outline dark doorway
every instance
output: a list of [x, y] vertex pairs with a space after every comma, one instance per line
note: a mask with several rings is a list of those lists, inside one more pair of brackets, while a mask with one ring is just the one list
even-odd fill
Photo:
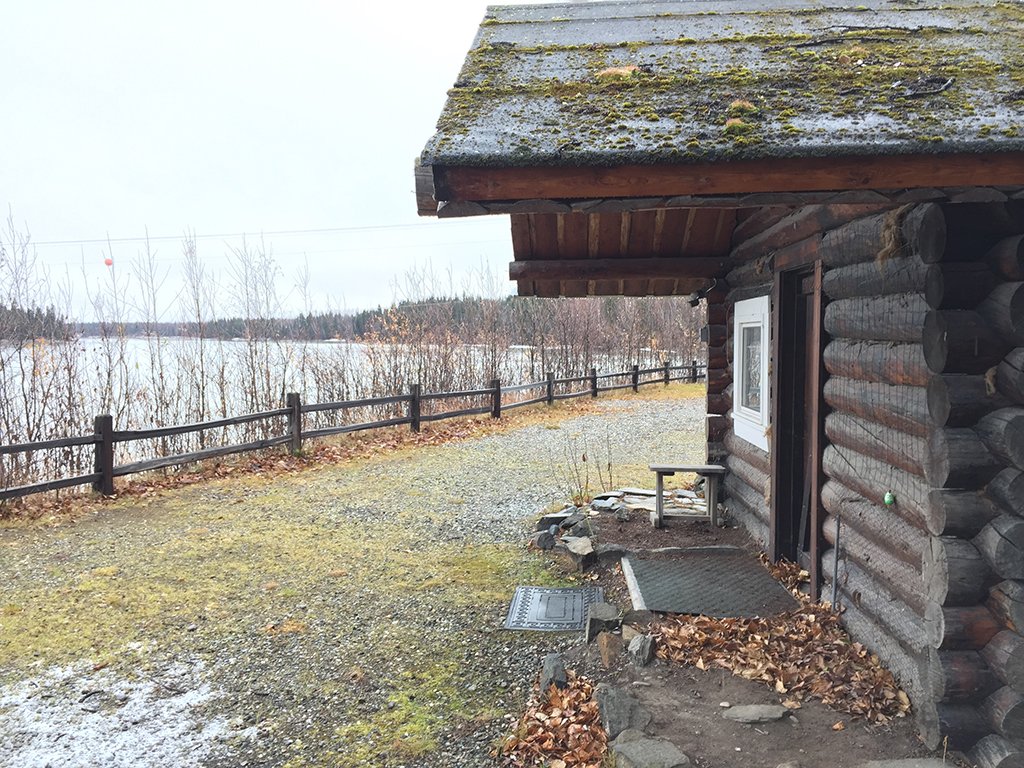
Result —
[[774, 292], [773, 342], [772, 487], [770, 550], [774, 559], [784, 558], [798, 563], [811, 573], [812, 591], [816, 598], [820, 581], [819, 569], [821, 525], [820, 500], [821, 476], [821, 452], [823, 448], [822, 356], [823, 340], [822, 324], [821, 267], [817, 264], [810, 267], [776, 273]]

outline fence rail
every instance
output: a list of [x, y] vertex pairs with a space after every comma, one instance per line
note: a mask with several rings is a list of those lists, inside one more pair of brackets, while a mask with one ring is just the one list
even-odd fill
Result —
[[[93, 473], [37, 482], [0, 489], [0, 501], [87, 484], [103, 495], [114, 494], [114, 478], [287, 444], [292, 455], [300, 453], [305, 440], [380, 428], [407, 425], [416, 433], [424, 423], [470, 415], [490, 414], [492, 418], [500, 418], [502, 410], [587, 396], [596, 398], [601, 393], [630, 388], [638, 392], [640, 386], [677, 381], [697, 382], [706, 378], [706, 365], [694, 361], [688, 364], [641, 369], [635, 365], [631, 370], [599, 375], [595, 368], [587, 376], [556, 378], [550, 372], [543, 380], [503, 388], [499, 380], [493, 380], [488, 388], [424, 394], [419, 384], [412, 385], [408, 394], [317, 404], [303, 404], [298, 393], [288, 393], [284, 408], [183, 425], [137, 430], [114, 430], [112, 415], [96, 416], [93, 434], [81, 436], [0, 446], [0, 456], [93, 445]], [[221, 446], [116, 465], [114, 458], [115, 444], [180, 435], [275, 419], [285, 420], [283, 433], [260, 440]], [[329, 412], [341, 413], [352, 410], [383, 406], [405, 406], [405, 415], [375, 421], [304, 430], [302, 415]], [[423, 413], [423, 404], [455, 400], [466, 407], [434, 413]], [[522, 393], [541, 389], [543, 394], [521, 400], [503, 401], [503, 395]], [[555, 388], [586, 383], [586, 388], [557, 392]], [[605, 381], [627, 377], [627, 383], [601, 385]], [[471, 405], [467, 401], [487, 399], [485, 404]]]

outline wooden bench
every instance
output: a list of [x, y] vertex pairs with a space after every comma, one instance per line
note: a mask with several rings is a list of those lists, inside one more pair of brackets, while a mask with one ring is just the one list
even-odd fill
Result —
[[[726, 473], [726, 467], [719, 465], [670, 465], [650, 464], [649, 469], [656, 473], [656, 498], [655, 511], [651, 513], [651, 520], [653, 527], [661, 528], [665, 519], [663, 478], [679, 472], [686, 473], [693, 473], [705, 478], [705, 497], [708, 512], [707, 516], [713, 528], [718, 526], [718, 513], [717, 508], [719, 479]], [[678, 516], [695, 517], [692, 515], [680, 515]]]

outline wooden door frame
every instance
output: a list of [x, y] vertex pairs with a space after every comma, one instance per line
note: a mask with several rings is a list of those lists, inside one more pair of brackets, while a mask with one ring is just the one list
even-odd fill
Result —
[[[793, 386], [794, 382], [784, 381], [781, 341], [795, 319], [788, 316], [792, 308], [792, 283], [809, 275], [813, 281], [812, 310], [812, 325], [807, 330], [809, 348], [816, 351], [816, 360], [805, 360], [810, 380], [811, 393], [803, 404], [804, 417], [813, 424], [806, 449], [811, 458], [809, 469], [810, 490], [808, 523], [810, 530], [810, 582], [812, 599], [817, 600], [820, 592], [821, 574], [820, 558], [823, 551], [821, 491], [824, 481], [822, 466], [822, 452], [825, 445], [823, 387], [825, 377], [823, 358], [824, 344], [822, 282], [823, 266], [817, 259], [808, 274], [807, 267], [775, 272], [772, 290], [772, 354], [771, 385], [772, 389], [771, 492], [769, 536], [769, 554], [774, 561], [784, 554], [781, 527], [784, 518], [780, 510], [780, 494], [776, 492], [781, 474], [792, 470], [782, 453], [780, 425], [784, 417], [781, 394], [783, 386]], [[786, 536], [795, 541], [794, 531], [788, 531]]]

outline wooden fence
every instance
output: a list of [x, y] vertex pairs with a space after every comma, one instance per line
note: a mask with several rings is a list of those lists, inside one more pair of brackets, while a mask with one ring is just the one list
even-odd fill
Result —
[[[292, 454], [300, 453], [304, 440], [405, 424], [418, 433], [422, 423], [471, 415], [490, 414], [492, 418], [500, 418], [502, 411], [542, 403], [587, 396], [596, 397], [602, 392], [631, 388], [635, 391], [647, 384], [703, 380], [707, 367], [694, 361], [690, 364], [642, 369], [635, 365], [630, 371], [599, 375], [596, 369], [581, 377], [556, 378], [550, 372], [544, 381], [505, 387], [497, 379], [484, 389], [424, 394], [419, 384], [412, 386], [408, 394], [320, 404], [303, 404], [298, 393], [289, 393], [283, 408], [199, 423], [139, 430], [115, 430], [111, 414], [95, 417], [93, 435], [0, 446], [0, 456], [92, 445], [94, 453], [93, 473], [0, 489], [0, 501], [28, 495], [88, 484], [103, 496], [114, 494], [114, 478], [287, 444]], [[181, 435], [276, 419], [285, 420], [284, 434], [240, 444], [225, 445], [179, 454], [115, 465], [114, 448], [116, 444]], [[353, 409], [403, 405], [404, 415], [377, 421], [303, 430], [303, 415], [329, 411], [336, 413]], [[484, 404], [434, 413], [423, 413], [423, 403], [451, 400]], [[536, 392], [541, 394], [503, 403], [503, 395]]]

